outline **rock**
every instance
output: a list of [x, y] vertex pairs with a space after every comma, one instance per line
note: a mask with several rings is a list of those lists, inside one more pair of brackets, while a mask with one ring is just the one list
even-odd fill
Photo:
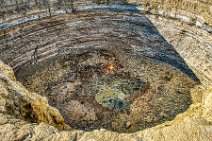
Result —
[[211, 123], [212, 123], [212, 88], [209, 88], [206, 92], [202, 93], [204, 94], [204, 96], [202, 103], [202, 115], [205, 119]]
[[[56, 54], [55, 50], [61, 50], [55, 47], [63, 47], [65, 53], [72, 50], [65, 47], [84, 48], [85, 46], [94, 47], [102, 47], [104, 43], [97, 39], [101, 33], [107, 39], [119, 38], [122, 45], [131, 46], [135, 50], [134, 53], [145, 51], [148, 44], [139, 41], [141, 36], [147, 36], [152, 43], [158, 39], [148, 34], [149, 29], [144, 28], [144, 33], [135, 35], [136, 40], [135, 44], [127, 44], [133, 40], [127, 40], [129, 32], [129, 28], [135, 28], [134, 31], [138, 31], [136, 24], [141, 18], [138, 13], [130, 13], [129, 7], [126, 15], [122, 13], [106, 11], [106, 15], [91, 10], [87, 18], [86, 7], [80, 17], [76, 14], [57, 15], [55, 9], [58, 9], [57, 4], [51, 7], [54, 16], [29, 22], [32, 18], [38, 18], [46, 15], [45, 11], [48, 12], [46, 8], [39, 10], [33, 1], [31, 7], [18, 13], [16, 10], [18, 10], [17, 5], [26, 7], [25, 3], [20, 2], [15, 6], [10, 6], [15, 4], [15, 0], [3, 0], [7, 6], [1, 7], [1, 11], [7, 11], [9, 8], [17, 12], [12, 12], [0, 17], [0, 59], [0, 89], [0, 140], [5, 141], [23, 140], [30, 141], [42, 140], [55, 141], [100, 141], [193, 141], [211, 141], [212, 137], [212, 68], [212, 35], [212, 0], [130, 0], [126, 1], [118, 0], [110, 0], [111, 4], [132, 4], [130, 8], [138, 10], [146, 17], [142, 21], [148, 20], [159, 30], [158, 34], [164, 38], [182, 58], [200, 80], [201, 85], [191, 91], [192, 103], [189, 108], [183, 113], [177, 115], [172, 121], [168, 121], [156, 126], [132, 133], [119, 133], [103, 129], [88, 131], [74, 130], [65, 123], [63, 118], [59, 111], [48, 104], [47, 98], [27, 90], [21, 83], [16, 80], [13, 70], [7, 65], [10, 65], [16, 71], [31, 59], [34, 48], [39, 45], [46, 47], [38, 50], [40, 57], [45, 59]], [[97, 117], [89, 106], [83, 106], [80, 102], [73, 101], [72, 105], [67, 107], [70, 111], [70, 115], [75, 119], [83, 119], [82, 116], [86, 114], [85, 119], [95, 120]], [[79, 0], [74, 3], [75, 8], [86, 6], [97, 6], [104, 9], [105, 5], [98, 5], [90, 0]], [[101, 25], [95, 27], [104, 20], [113, 16], [115, 17], [113, 22], [105, 21], [106, 25], [108, 29]], [[125, 18], [124, 22], [128, 20], [134, 20], [130, 23], [126, 23], [121, 29], [121, 17]], [[163, 52], [165, 50], [161, 50], [157, 52], [147, 52], [151, 55]], [[18, 24], [24, 20], [27, 16], [31, 17], [23, 24]], [[88, 32], [94, 24], [94, 30], [86, 37]], [[87, 20], [88, 18], [93, 19], [89, 27]], [[172, 81], [172, 76], [167, 75], [166, 79]], [[96, 14], [105, 17], [101, 19], [96, 18]], [[125, 125], [130, 127], [130, 121], [126, 121]], [[161, 111], [161, 116], [166, 116], [167, 113]], [[119, 10], [127, 7], [117, 6]], [[77, 46], [76, 42], [85, 43]], [[80, 22], [83, 26], [79, 31]], [[117, 41], [111, 43], [114, 47]], [[106, 44], [105, 47], [110, 47], [110, 44]], [[114, 28], [109, 27], [114, 24]], [[24, 16], [22, 12], [26, 12]], [[138, 17], [133, 19], [133, 16]], [[75, 28], [71, 29], [72, 25]], [[147, 26], [142, 24], [143, 27]]]
[[167, 141], [171, 140], [176, 141], [181, 141], [185, 140], [196, 141], [200, 140], [209, 141], [212, 137], [212, 126], [206, 122], [207, 121], [202, 118], [185, 118], [184, 120], [178, 123], [174, 124], [170, 126], [161, 128], [161, 127], [150, 129], [146, 129], [148, 130], [144, 131], [144, 135], [143, 139], [149, 141]]
[[2, 101], [1, 106], [2, 112], [5, 112], [14, 116], [21, 119], [32, 122], [36, 122], [41, 123], [39, 122], [44, 122], [48, 124], [53, 125], [61, 129], [65, 128], [64, 120], [63, 118], [58, 111], [58, 110], [48, 105], [48, 101], [46, 98], [36, 94], [28, 91], [18, 82], [14, 79], [14, 74], [12, 73], [12, 69], [0, 62], [1, 70], [4, 70], [0, 72], [0, 90], [1, 88], [0, 97], [0, 101]]

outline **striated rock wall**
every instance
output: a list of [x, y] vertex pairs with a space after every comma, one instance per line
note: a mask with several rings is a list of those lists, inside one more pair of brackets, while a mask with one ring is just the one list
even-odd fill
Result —
[[[2, 0], [0, 6], [2, 7], [0, 11], [0, 21], [4, 22], [18, 17], [21, 17], [32, 14], [46, 11], [50, 12], [59, 9], [70, 9], [84, 6], [99, 5], [104, 4], [111, 5], [115, 4], [122, 5], [134, 5], [139, 7], [143, 11], [158, 15], [179, 19], [192, 25], [195, 25], [209, 32], [212, 32], [211, 26], [212, 26], [212, 0], [117, 0], [108, 0], [110, 1], [102, 0], [97, 1], [89, 0], [83, 0], [67, 1], [67, 5], [65, 7], [62, 0], [47, 0], [47, 2], [41, 1], [29, 0], [31, 1], [23, 0], [13, 0], [9, 1], [5, 0]], [[72, 3], [73, 1], [73, 7]]]
[[139, 6], [149, 12], [154, 14], [158, 14], [162, 16], [165, 16], [182, 20], [182, 21], [187, 22], [192, 25], [195, 25], [211, 32], [211, 30], [210, 26], [212, 26], [212, 1], [210, 0], [129, 0], [129, 3], [133, 3]]
[[[179, 20], [155, 16], [150, 14], [145, 16], [140, 16], [136, 13], [133, 14], [129, 11], [124, 13], [108, 12], [99, 12], [91, 11], [86, 14], [86, 11], [76, 14], [55, 16], [50, 19], [44, 18], [38, 21], [35, 21], [19, 25], [14, 28], [10, 28], [4, 32], [2, 30], [0, 45], [0, 58], [6, 63], [16, 70], [23, 65], [32, 61], [32, 56], [37, 46], [38, 50], [38, 59], [41, 60], [60, 54], [71, 52], [71, 47], [82, 47], [86, 46], [91, 47], [91, 46], [104, 47], [115, 46], [105, 42], [112, 36], [121, 42], [125, 42], [126, 45], [140, 51], [145, 56], [151, 55], [155, 56], [153, 52], [158, 52], [156, 56], [167, 56], [173, 58], [175, 60], [180, 60], [178, 55], [172, 51], [174, 48], [183, 58], [191, 69], [192, 69], [200, 80], [205, 86], [211, 85], [212, 75], [212, 47], [211, 49], [212, 41], [211, 34], [194, 26], [191, 26], [183, 22], [177, 21]], [[158, 35], [146, 37], [147, 33], [146, 32], [152, 33], [155, 29], [155, 25], [158, 31], [154, 32]], [[159, 44], [153, 42], [161, 38], [161, 34], [166, 40], [160, 41]], [[180, 64], [182, 61], [172, 61], [176, 64]], [[121, 25], [116, 21], [121, 21], [126, 24]], [[142, 49], [143, 46], [149, 47], [152, 49]], [[167, 45], [166, 41], [172, 45], [174, 47]], [[105, 40], [103, 44], [102, 38], [102, 34]], [[165, 55], [163, 55], [162, 51], [166, 51]], [[132, 35], [136, 37], [127, 38]], [[133, 44], [129, 42], [135, 40]], [[111, 18], [106, 17], [110, 14]], [[132, 28], [128, 25], [134, 26]], [[177, 59], [174, 55], [178, 56]], [[138, 40], [135, 38], [141, 38]], [[200, 62], [196, 60], [202, 60]], [[157, 48], [156, 46], [161, 46]], [[114, 24], [107, 24], [112, 23]]]
[[205, 32], [205, 31], [195, 27], [196, 26], [191, 26], [182, 22], [171, 19], [162, 18], [162, 17], [157, 18], [153, 15], [149, 15], [149, 17], [153, 23], [157, 28], [161, 34], [176, 50], [180, 55], [185, 60], [188, 65], [194, 72], [201, 81], [202, 84], [207, 87], [211, 86], [212, 66], [211, 61], [212, 63], [212, 37], [210, 33]]

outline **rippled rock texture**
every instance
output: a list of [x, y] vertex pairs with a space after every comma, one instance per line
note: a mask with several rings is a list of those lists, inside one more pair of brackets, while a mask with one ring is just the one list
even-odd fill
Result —
[[[0, 58], [4, 63], [0, 61], [0, 99], [1, 103], [0, 138], [4, 140], [108, 140], [145, 140], [149, 141], [166, 140], [197, 140], [210, 141], [211, 137], [211, 108], [212, 54], [212, 42], [210, 20], [210, 12], [208, 8], [210, 1], [198, 2], [200, 1], [191, 2], [191, 5], [202, 4], [206, 6], [204, 11], [194, 14], [199, 8], [194, 7], [191, 11], [183, 8], [190, 1], [178, 1], [174, 3], [166, 1], [161, 2], [147, 1], [78, 1], [65, 6], [59, 7], [56, 0], [51, 7], [41, 7], [37, 13], [33, 13], [39, 7], [28, 6], [28, 10], [20, 6], [10, 11], [4, 8], [8, 12], [4, 16], [8, 14], [15, 16], [8, 19], [4, 19], [1, 25]], [[27, 16], [31, 11], [34, 18], [15, 20], [25, 10]], [[163, 17], [169, 11], [168, 17], [175, 15], [173, 19]], [[200, 19], [193, 16], [202, 16]], [[70, 14], [60, 14], [65, 12]]]
[[[0, 30], [16, 24], [17, 23], [22, 23], [28, 20], [32, 20], [48, 16], [51, 16], [60, 13], [70, 13], [87, 9], [88, 10], [95, 9], [99, 9], [96, 5], [103, 7], [108, 6], [112, 9], [118, 5], [132, 5], [137, 7], [137, 10], [133, 9], [136, 11], [139, 10], [145, 13], [150, 13], [165, 17], [177, 19], [189, 23], [190, 25], [194, 25], [207, 31], [211, 33], [212, 31], [211, 24], [212, 26], [212, 21], [211, 14], [212, 16], [211, 4], [212, 4], [211, 0], [178, 0], [174, 1], [170, 0], [43, 0], [45, 1], [39, 0], [1, 0], [0, 19], [1, 23], [7, 23], [0, 26]], [[24, 15], [26, 18], [11, 22], [12, 19], [23, 17]], [[130, 7], [128, 10], [132, 10]]]

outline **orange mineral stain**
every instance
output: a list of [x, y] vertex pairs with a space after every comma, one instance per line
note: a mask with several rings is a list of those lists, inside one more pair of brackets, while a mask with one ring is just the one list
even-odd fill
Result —
[[112, 64], [108, 64], [107, 68], [108, 70], [113, 71], [115, 68], [116, 67]]

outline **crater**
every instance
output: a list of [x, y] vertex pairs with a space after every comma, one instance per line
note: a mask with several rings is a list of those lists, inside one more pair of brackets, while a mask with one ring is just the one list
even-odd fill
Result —
[[201, 140], [206, 141], [211, 139], [212, 107], [211, 99], [212, 65], [212, 39], [211, 0], [178, 0], [173, 1], [120, 0], [0, 0], [0, 107], [0, 140], [122, 140], [186, 140]]
[[[125, 6], [97, 6], [96, 8], [88, 7], [84, 10], [69, 14], [60, 15], [56, 15], [25, 23], [17, 25], [17, 31], [12, 31], [14, 36], [10, 36], [10, 31], [5, 30], [4, 35], [1, 36], [2, 42], [0, 50], [2, 59], [13, 68], [17, 79], [29, 90], [47, 98], [49, 105], [57, 109], [63, 117], [66, 124], [72, 128], [86, 131], [90, 131], [102, 128], [116, 132], [123, 133], [131, 133], [155, 126], [174, 119], [177, 115], [186, 111], [192, 103], [190, 91], [195, 85], [199, 84], [199, 79], [193, 72], [171, 44], [169, 44], [146, 15], [142, 14], [137, 7], [131, 5]], [[33, 120], [26, 119], [28, 122]]]

